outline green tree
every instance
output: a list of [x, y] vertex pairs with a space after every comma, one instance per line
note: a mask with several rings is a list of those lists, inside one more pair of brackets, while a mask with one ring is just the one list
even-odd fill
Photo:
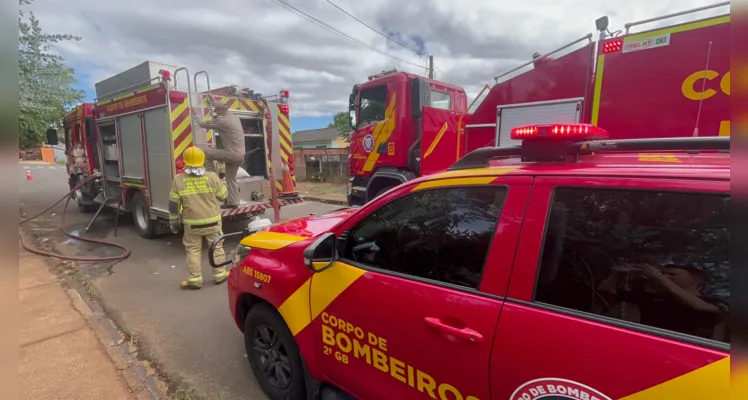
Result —
[[340, 112], [334, 115], [333, 121], [328, 126], [328, 128], [335, 128], [339, 131], [339, 136], [345, 138], [347, 142], [350, 137], [350, 133], [351, 129], [350, 124], [350, 117], [348, 112]]
[[83, 100], [86, 94], [71, 87], [76, 81], [74, 70], [66, 66], [63, 58], [52, 51], [55, 43], [72, 40], [77, 41], [81, 38], [67, 34], [48, 34], [43, 32], [37, 19], [32, 12], [25, 13], [23, 8], [33, 2], [33, 0], [19, 0], [19, 146], [24, 147], [38, 146], [46, 137], [45, 132], [49, 127], [56, 126], [70, 108]]

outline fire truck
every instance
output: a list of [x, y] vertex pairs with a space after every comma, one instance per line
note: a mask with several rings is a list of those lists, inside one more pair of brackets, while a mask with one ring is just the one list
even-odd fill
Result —
[[[132, 215], [135, 229], [143, 237], [152, 238], [168, 230], [168, 210], [169, 192], [173, 178], [183, 167], [183, 152], [192, 145], [216, 146], [221, 134], [199, 127], [192, 119], [191, 110], [198, 109], [208, 121], [213, 115], [208, 94], [215, 100], [227, 104], [230, 111], [238, 116], [245, 131], [246, 156], [238, 177], [240, 204], [238, 208], [220, 210], [225, 220], [243, 220], [262, 213], [267, 209], [302, 202], [297, 194], [274, 196], [273, 193], [285, 193], [280, 178], [285, 175], [295, 182], [289, 118], [288, 91], [284, 90], [270, 97], [234, 85], [212, 90], [208, 73], [202, 70], [192, 75], [187, 70], [149, 61], [96, 84], [96, 103], [83, 103], [64, 117], [63, 126], [68, 158], [67, 169], [71, 190], [86, 180], [73, 194], [79, 209], [84, 212], [96, 212], [91, 224], [105, 206]], [[48, 142], [56, 143], [56, 132], [49, 132]], [[204, 84], [204, 90], [198, 91], [198, 82]], [[179, 90], [180, 84], [188, 90]]]
[[[550, 123], [589, 123], [607, 130], [613, 139], [682, 137], [693, 136], [730, 136], [729, 100], [730, 92], [730, 13], [702, 19], [694, 19], [694, 13], [703, 12], [717, 13], [730, 2], [725, 2], [625, 24], [625, 31], [610, 32], [608, 17], [596, 20], [597, 35], [591, 33], [546, 54], [536, 54], [531, 61], [496, 76], [494, 86], [486, 85], [468, 107], [464, 90], [459, 87], [394, 70], [371, 76], [367, 82], [354, 86], [349, 101], [353, 133], [350, 147], [348, 197], [349, 205], [361, 205], [400, 184], [420, 176], [442, 171], [471, 151], [485, 146], [511, 147], [510, 131], [517, 126]], [[637, 32], [633, 28], [646, 24], [657, 28]], [[667, 25], [672, 18], [691, 19], [687, 22]]]

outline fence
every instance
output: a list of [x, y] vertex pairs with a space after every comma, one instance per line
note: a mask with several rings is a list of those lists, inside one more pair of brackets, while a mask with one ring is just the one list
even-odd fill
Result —
[[332, 148], [330, 149], [294, 149], [295, 169], [295, 173], [297, 180], [322, 182], [341, 183], [346, 183], [348, 179], [347, 166], [347, 158], [350, 150], [346, 148]]

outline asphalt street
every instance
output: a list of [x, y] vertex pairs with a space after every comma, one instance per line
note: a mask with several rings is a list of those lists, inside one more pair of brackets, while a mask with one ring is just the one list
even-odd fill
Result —
[[[87, 235], [96, 238], [103, 238], [123, 244], [132, 250], [131, 258], [116, 264], [77, 264], [78, 268], [94, 281], [101, 294], [101, 300], [111, 312], [114, 319], [131, 331], [170, 377], [185, 381], [201, 395], [210, 399], [266, 399], [253, 377], [244, 350], [243, 338], [230, 316], [225, 285], [214, 286], [208, 278], [203, 289], [198, 291], [181, 291], [178, 283], [186, 277], [181, 237], [170, 235], [151, 240], [144, 239], [137, 235], [127, 219], [121, 222], [114, 238], [114, 213], [102, 213]], [[21, 213], [29, 216], [41, 210], [68, 192], [67, 179], [64, 166], [21, 165], [18, 172], [20, 188], [19, 192]], [[63, 202], [28, 227], [38, 235], [57, 237]], [[340, 208], [340, 206], [315, 203], [303, 203], [281, 208], [281, 219], [286, 220]], [[71, 240], [59, 239], [76, 252], [88, 256], [114, 255], [121, 250], [90, 245]], [[93, 215], [80, 213], [72, 200], [66, 214], [68, 228], [80, 235]], [[210, 277], [210, 268], [204, 253], [203, 274]], [[26, 169], [31, 170], [34, 180], [26, 180]], [[272, 218], [272, 211], [266, 214]]]

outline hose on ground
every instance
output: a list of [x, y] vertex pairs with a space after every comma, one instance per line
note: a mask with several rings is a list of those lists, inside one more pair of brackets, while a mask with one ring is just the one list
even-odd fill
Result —
[[31, 253], [43, 256], [65, 260], [83, 262], [96, 262], [119, 261], [127, 259], [131, 255], [131, 250], [127, 247], [117, 243], [103, 240], [83, 237], [69, 232], [66, 227], [66, 211], [69, 203], [75, 192], [82, 186], [89, 181], [96, 178], [96, 176], [89, 176], [80, 182], [68, 193], [42, 211], [30, 217], [20, 220], [19, 226], [37, 218], [50, 210], [64, 200], [66, 200], [64, 206], [61, 217], [61, 224], [60, 229], [66, 236], [79, 241], [107, 246], [116, 247], [124, 251], [122, 255], [107, 257], [83, 257], [69, 256], [43, 251], [33, 248], [25, 243], [22, 236], [20, 238], [21, 244], [24, 249]]

